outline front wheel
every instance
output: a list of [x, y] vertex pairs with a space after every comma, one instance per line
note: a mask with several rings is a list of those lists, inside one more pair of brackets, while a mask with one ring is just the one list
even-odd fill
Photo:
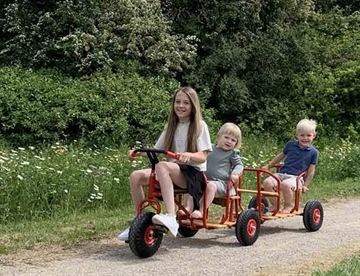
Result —
[[155, 230], [154, 225], [152, 221], [152, 217], [156, 214], [149, 212], [144, 212], [136, 217], [133, 221], [130, 228], [129, 239], [129, 244], [130, 248], [135, 255], [141, 258], [146, 258], [150, 257], [156, 253], [160, 246], [163, 238], [163, 234], [159, 231]]
[[256, 242], [260, 232], [260, 221], [258, 213], [254, 210], [252, 209], [248, 209], [241, 212], [241, 213], [237, 219], [236, 225], [235, 228], [235, 233], [238, 240], [241, 245], [245, 245], [246, 246], [251, 245]]
[[320, 202], [318, 201], [311, 201], [307, 202], [304, 208], [303, 215], [303, 222], [306, 229], [311, 232], [316, 231], [320, 229], [322, 225], [324, 216], [323, 208]]

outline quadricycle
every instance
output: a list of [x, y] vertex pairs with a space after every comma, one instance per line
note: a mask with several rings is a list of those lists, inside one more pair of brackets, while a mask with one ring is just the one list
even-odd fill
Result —
[[[257, 240], [260, 232], [261, 226], [265, 221], [296, 216], [302, 216], [305, 228], [310, 232], [319, 230], [322, 226], [324, 215], [323, 207], [319, 201], [308, 201], [302, 211], [300, 209], [300, 203], [301, 189], [297, 187], [294, 198], [294, 206], [289, 214], [280, 214], [281, 192], [281, 187], [280, 180], [273, 172], [258, 168], [245, 168], [237, 183], [229, 181], [227, 185], [226, 197], [215, 198], [213, 203], [223, 206], [223, 214], [216, 219], [210, 218], [208, 211], [204, 207], [203, 218], [199, 219], [191, 218], [189, 213], [184, 206], [184, 195], [189, 192], [185, 189], [174, 188], [174, 194], [175, 204], [178, 210], [183, 210], [186, 216], [176, 217], [179, 224], [178, 232], [184, 237], [192, 237], [202, 228], [209, 230], [223, 228], [234, 228], [236, 237], [240, 245], [247, 246], [254, 244]], [[129, 245], [132, 252], [137, 256], [141, 258], [147, 258], [152, 256], [157, 252], [168, 229], [161, 225], [155, 225], [152, 221], [152, 217], [156, 214], [161, 213], [161, 191], [160, 186], [156, 178], [155, 167], [159, 161], [158, 156], [162, 155], [169, 158], [178, 159], [178, 155], [169, 151], [154, 149], [138, 149], [133, 152], [134, 155], [138, 152], [146, 153], [151, 163], [151, 174], [147, 191], [145, 198], [138, 206], [137, 215], [131, 224], [129, 235]], [[276, 192], [268, 192], [263, 190], [261, 184], [262, 176], [271, 176], [276, 179], [278, 188]], [[256, 179], [256, 189], [246, 189], [244, 183], [244, 175], [253, 174], [252, 177]], [[275, 210], [269, 211], [268, 197], [275, 197], [277, 202]], [[244, 194], [250, 194], [251, 199], [245, 208], [243, 204]], [[297, 177], [297, 186], [299, 185], [300, 179], [306, 175], [306, 170]], [[205, 189], [203, 196], [202, 204], [206, 204], [207, 190]], [[234, 187], [236, 194], [231, 196], [230, 190]], [[277, 171], [281, 166], [277, 166]]]

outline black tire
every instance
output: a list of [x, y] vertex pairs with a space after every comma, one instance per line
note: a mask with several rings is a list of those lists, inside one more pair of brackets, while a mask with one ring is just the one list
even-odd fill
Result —
[[[261, 197], [261, 208], [263, 213], [267, 212], [267, 211], [269, 207], [269, 202], [267, 198], [265, 197]], [[248, 209], [254, 208], [253, 209], [257, 210], [258, 206], [257, 205], [257, 196], [253, 196], [255, 197], [252, 197], [248, 205]]]
[[319, 201], [310, 201], [308, 202], [307, 202], [304, 208], [303, 215], [303, 222], [306, 229], [311, 232], [316, 231], [320, 229], [322, 225], [324, 217], [323, 207]]
[[148, 212], [144, 212], [136, 217], [133, 221], [130, 228], [129, 239], [129, 244], [130, 248], [135, 255], [141, 258], [146, 258], [150, 257], [156, 253], [160, 246], [163, 238], [163, 233], [154, 229], [154, 225], [152, 221], [152, 217], [156, 214]]
[[235, 233], [238, 240], [240, 244], [246, 246], [251, 245], [255, 243], [259, 235], [260, 231], [260, 221], [258, 213], [254, 210], [252, 209], [248, 209], [241, 212], [241, 213], [237, 219], [236, 225], [235, 228]]
[[183, 226], [179, 226], [178, 231], [183, 237], [193, 237], [198, 231], [198, 229], [193, 229], [189, 227]]

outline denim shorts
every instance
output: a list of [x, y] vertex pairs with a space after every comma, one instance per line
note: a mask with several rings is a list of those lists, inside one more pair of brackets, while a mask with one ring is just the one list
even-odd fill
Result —
[[[296, 180], [297, 176], [296, 175], [292, 175], [281, 173], [276, 173], [275, 175], [279, 177], [280, 181], [282, 182], [286, 180], [291, 183], [292, 189], [293, 190], [297, 189], [296, 188]], [[278, 182], [277, 181], [274, 177], [271, 176], [266, 179], [270, 179], [272, 180], [274, 184], [274, 187], [276, 190]], [[301, 177], [299, 185], [299, 189], [301, 189], [304, 182], [304, 179], [302, 178]]]
[[[209, 182], [212, 182], [216, 184], [217, 188], [217, 192], [219, 196], [226, 196], [227, 185], [228, 183], [224, 181], [216, 180], [209, 180]], [[230, 196], [232, 196], [236, 195], [236, 192], [233, 186], [231, 186], [230, 192]]]

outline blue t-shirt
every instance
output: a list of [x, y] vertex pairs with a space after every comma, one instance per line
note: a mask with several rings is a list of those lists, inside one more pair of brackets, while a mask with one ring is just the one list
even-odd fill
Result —
[[316, 165], [318, 160], [318, 150], [311, 145], [306, 148], [301, 148], [298, 141], [289, 141], [285, 146], [282, 152], [286, 155], [284, 163], [280, 170], [280, 173], [284, 173], [292, 175], [298, 175], [305, 170], [312, 164]]

